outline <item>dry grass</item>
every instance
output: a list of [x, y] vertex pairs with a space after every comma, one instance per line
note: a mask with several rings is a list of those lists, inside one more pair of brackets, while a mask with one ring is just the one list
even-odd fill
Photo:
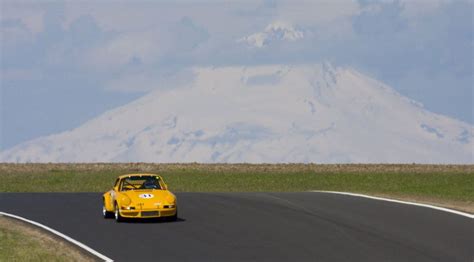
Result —
[[97, 260], [76, 247], [46, 232], [31, 225], [6, 217], [0, 216], [0, 261], [95, 261]]
[[427, 173], [452, 172], [469, 173], [474, 173], [474, 165], [433, 165], [411, 164], [244, 164], [228, 164], [172, 163], [159, 164], [151, 163], [80, 163], [76, 164], [60, 163], [52, 163], [42, 164], [36, 163], [26, 164], [0, 163], [0, 173], [13, 173], [26, 172], [24, 173], [47, 171], [67, 171], [72, 169], [78, 171], [104, 171], [127, 170], [131, 172], [157, 172], [183, 170], [192, 171], [192, 170], [214, 172], [233, 172], [238, 171], [244, 173], [285, 173], [292, 172], [341, 173], [416, 173], [422, 174]]

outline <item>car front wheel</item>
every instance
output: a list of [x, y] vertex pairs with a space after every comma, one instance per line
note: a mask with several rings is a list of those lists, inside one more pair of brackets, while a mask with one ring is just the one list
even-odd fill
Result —
[[115, 220], [118, 222], [122, 222], [123, 220], [123, 219], [120, 214], [118, 205], [116, 203], [115, 206]]
[[174, 215], [170, 217], [170, 221], [177, 221], [178, 217], [178, 210], [176, 207], [176, 211], [175, 215]]

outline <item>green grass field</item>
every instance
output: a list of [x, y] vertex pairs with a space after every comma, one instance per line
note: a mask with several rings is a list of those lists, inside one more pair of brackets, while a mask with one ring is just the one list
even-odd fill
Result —
[[115, 179], [119, 175], [127, 173], [157, 173], [162, 175], [172, 191], [179, 192], [237, 192], [264, 191], [268, 192], [287, 191], [329, 190], [400, 196], [425, 197], [474, 203], [474, 165], [327, 165], [305, 164], [255, 165], [245, 164], [147, 164], [133, 163], [131, 164], [0, 164], [0, 192], [104, 192], [110, 189]]

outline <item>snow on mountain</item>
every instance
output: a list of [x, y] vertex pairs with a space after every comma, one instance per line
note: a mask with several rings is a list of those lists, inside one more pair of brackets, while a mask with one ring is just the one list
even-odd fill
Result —
[[263, 32], [255, 33], [237, 40], [238, 42], [242, 42], [255, 47], [259, 48], [263, 47], [267, 45], [273, 41], [295, 41], [304, 38], [304, 33], [296, 29], [289, 24], [281, 22], [275, 22], [268, 25]]
[[306, 162], [329, 163], [473, 163], [474, 129], [472, 125], [427, 111], [419, 104], [399, 94], [388, 86], [349, 68], [334, 68], [328, 64], [294, 66], [275, 65], [246, 67], [194, 68], [195, 79], [188, 86], [153, 92], [131, 103], [107, 112], [75, 129], [23, 143], [0, 153], [0, 161], [5, 162], [223, 162]]

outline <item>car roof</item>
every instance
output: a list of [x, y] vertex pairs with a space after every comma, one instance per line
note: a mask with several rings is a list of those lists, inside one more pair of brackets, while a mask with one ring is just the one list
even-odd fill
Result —
[[161, 176], [156, 174], [142, 173], [138, 173], [136, 174], [127, 174], [121, 175], [117, 178], [122, 179], [128, 177], [141, 177], [150, 176], [157, 177], [161, 178]]

